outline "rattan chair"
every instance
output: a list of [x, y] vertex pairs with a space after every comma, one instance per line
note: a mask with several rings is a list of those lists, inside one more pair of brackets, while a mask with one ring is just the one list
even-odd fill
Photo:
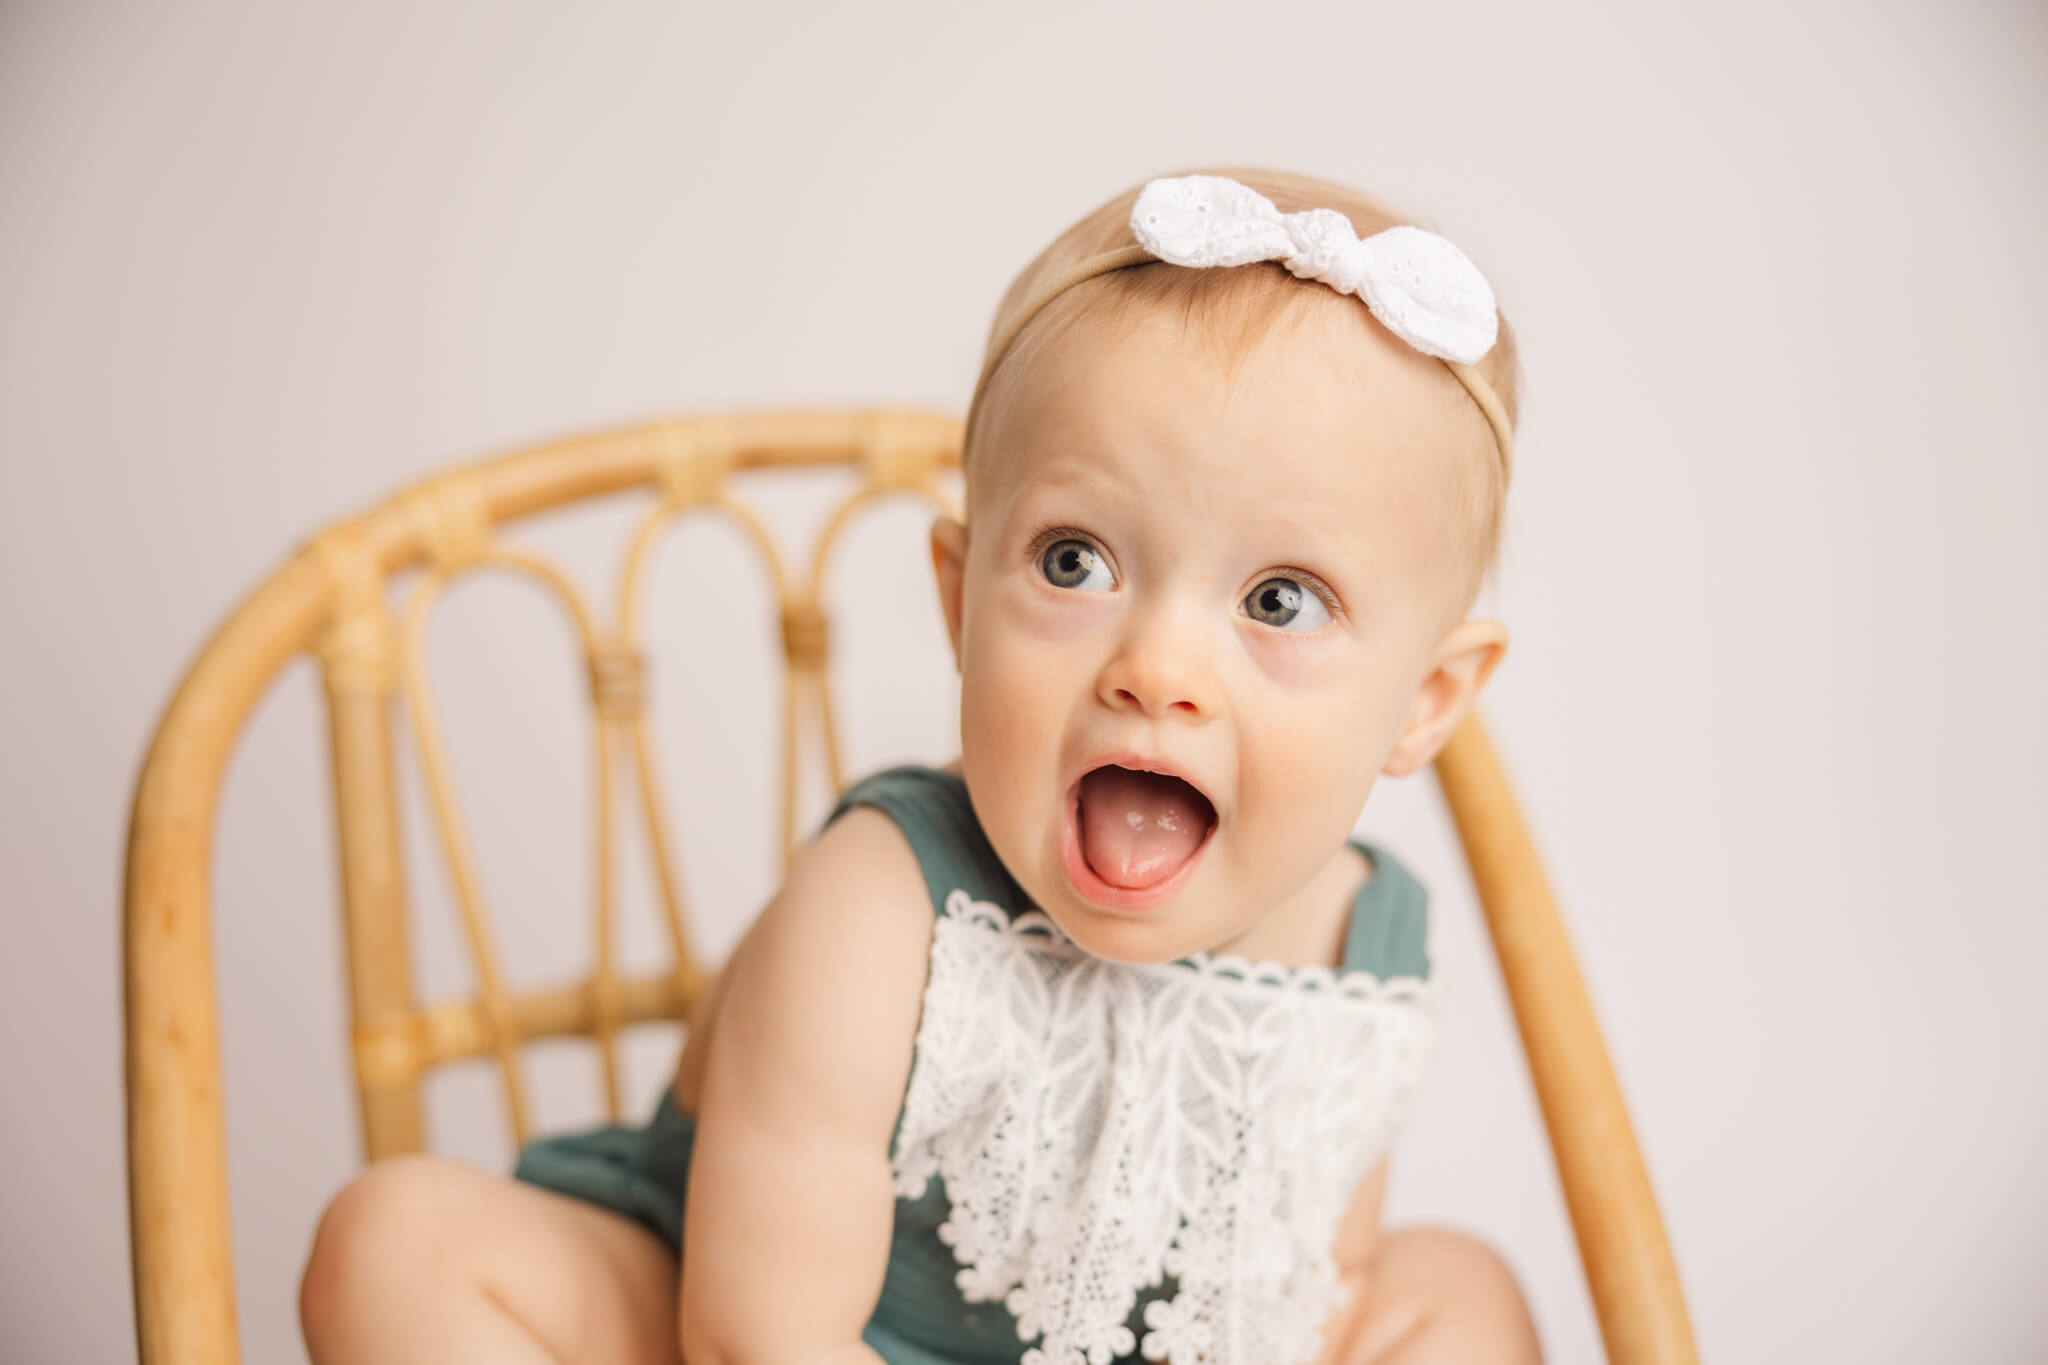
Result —
[[[822, 576], [833, 543], [863, 503], [897, 493], [944, 505], [939, 476], [956, 463], [961, 424], [948, 416], [883, 411], [698, 415], [537, 447], [445, 473], [315, 537], [232, 613], [191, 666], [154, 735], [134, 793], [125, 892], [126, 1073], [133, 1275], [140, 1359], [147, 1365], [221, 1365], [238, 1357], [208, 861], [224, 767], [252, 710], [286, 663], [303, 650], [318, 656], [328, 703], [353, 1045], [364, 1147], [370, 1160], [422, 1148], [421, 1081], [430, 1069], [464, 1058], [496, 1058], [515, 1136], [526, 1131], [519, 1049], [536, 1038], [584, 1034], [601, 1044], [608, 1106], [618, 1114], [617, 1033], [637, 1021], [686, 1019], [704, 984], [670, 856], [641, 698], [637, 606], [650, 549], [679, 515], [707, 512], [729, 518], [761, 549], [779, 603], [786, 656], [782, 847], [795, 846], [800, 735], [820, 747], [832, 783], [845, 786], [834, 728]], [[513, 993], [503, 978], [454, 797], [419, 646], [426, 615], [452, 578], [486, 564], [530, 574], [567, 605], [582, 639], [598, 721], [596, 951], [591, 979], [538, 993]], [[1530, 836], [1476, 713], [1441, 752], [1435, 767], [1492, 933], [1549, 1133], [1608, 1354], [1617, 1365], [1676, 1365], [1696, 1359], [1679, 1282], [1612, 1067]], [[404, 697], [481, 988], [476, 998], [424, 1003], [415, 997], [399, 837], [394, 717]], [[629, 489], [653, 495], [628, 547], [615, 618], [602, 618], [550, 561], [497, 537], [497, 529], [534, 513]], [[733, 494], [731, 472], [794, 466], [857, 466], [862, 484], [831, 516], [802, 574], [788, 571], [771, 535]], [[617, 788], [638, 794], [674, 954], [668, 971], [632, 978], [614, 967]], [[414, 567], [423, 570], [408, 600], [394, 609], [385, 580]]]

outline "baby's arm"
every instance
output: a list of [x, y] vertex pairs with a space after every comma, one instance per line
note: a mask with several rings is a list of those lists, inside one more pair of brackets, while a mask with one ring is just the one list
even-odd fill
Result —
[[681, 1348], [689, 1365], [875, 1365], [880, 1359], [860, 1338], [880, 1294], [892, 1234], [894, 1202], [888, 1146], [908, 1076], [933, 930], [933, 915], [915, 856], [893, 821], [877, 810], [859, 806], [833, 823], [800, 857], [723, 971], [706, 1058], [688, 1191], [679, 1315]]

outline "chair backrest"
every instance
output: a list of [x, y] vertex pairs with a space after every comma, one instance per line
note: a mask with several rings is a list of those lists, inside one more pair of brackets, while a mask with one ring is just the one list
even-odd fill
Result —
[[[302, 650], [319, 658], [328, 703], [355, 1065], [365, 1152], [372, 1159], [422, 1147], [421, 1079], [437, 1065], [486, 1055], [496, 1060], [515, 1137], [528, 1131], [519, 1049], [537, 1038], [582, 1034], [600, 1043], [609, 1112], [619, 1114], [618, 1032], [634, 1022], [687, 1018], [706, 980], [677, 875], [643, 708], [640, 607], [650, 550], [680, 516], [723, 515], [756, 547], [778, 603], [784, 652], [781, 846], [795, 848], [801, 746], [808, 733], [835, 788], [846, 785], [832, 705], [824, 576], [834, 545], [858, 510], [883, 495], [908, 494], [944, 508], [940, 474], [958, 463], [960, 421], [936, 414], [866, 411], [697, 415], [542, 446], [441, 474], [318, 536], [243, 603], [200, 653], [162, 719], [137, 784], [129, 841], [125, 942], [131, 1226], [139, 1345], [144, 1362], [229, 1362], [237, 1356], [207, 863], [222, 772], [240, 728], [279, 670]], [[597, 832], [593, 970], [586, 980], [522, 994], [508, 985], [482, 898], [424, 666], [423, 632], [435, 604], [455, 577], [486, 564], [527, 575], [560, 600], [577, 626], [595, 710]], [[1538, 1091], [1611, 1360], [1685, 1363], [1695, 1358], [1677, 1275], [1613, 1072], [1539, 862], [1501, 767], [1475, 713], [1445, 748], [1435, 767], [1484, 906]], [[406, 707], [479, 988], [475, 997], [423, 1004], [416, 996], [399, 834], [395, 709]], [[500, 526], [542, 511], [637, 487], [656, 495], [630, 537], [613, 611], [599, 612], [554, 563], [495, 534]], [[738, 470], [850, 464], [863, 474], [796, 569], [731, 486]], [[643, 816], [672, 955], [666, 970], [636, 977], [618, 966], [615, 867], [622, 792]], [[423, 571], [396, 607], [386, 581], [413, 568]]]

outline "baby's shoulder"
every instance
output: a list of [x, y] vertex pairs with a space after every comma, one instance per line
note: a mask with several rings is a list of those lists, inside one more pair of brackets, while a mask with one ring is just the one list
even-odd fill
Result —
[[911, 764], [892, 767], [873, 774], [848, 788], [825, 822], [828, 830], [852, 813], [865, 810], [882, 814], [893, 824], [913, 856], [923, 883], [923, 902], [931, 916], [943, 916], [949, 897], [963, 890], [973, 901], [994, 903], [1014, 913], [1028, 906], [1028, 898], [997, 856], [975, 812], [964, 778], [956, 769]]
[[871, 969], [881, 985], [894, 978], [920, 978], [932, 938], [933, 907], [979, 859], [973, 851], [973, 818], [958, 776], [936, 768], [906, 765], [880, 771], [847, 788], [816, 834], [798, 849], [779, 888], [748, 929], [734, 960], [747, 959], [751, 970], [802, 990], [803, 978], [826, 972], [836, 977]]
[[753, 920], [720, 975], [717, 1030], [721, 1050], [731, 1052], [736, 1038], [744, 1052], [788, 1067], [798, 1058], [843, 1060], [847, 1049], [907, 1050], [927, 969], [934, 931], [918, 860], [899, 827], [879, 809], [849, 808], [797, 852], [780, 887]]
[[780, 968], [807, 972], [862, 966], [882, 967], [887, 959], [921, 961], [930, 943], [930, 919], [919, 860], [901, 828], [881, 810], [850, 807], [797, 852], [782, 884], [748, 930], [746, 948], [772, 957]]

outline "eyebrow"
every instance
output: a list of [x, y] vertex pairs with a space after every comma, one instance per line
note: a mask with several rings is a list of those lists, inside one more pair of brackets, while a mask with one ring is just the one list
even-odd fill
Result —
[[1128, 493], [1131, 489], [1103, 462], [1095, 461], [1070, 449], [1061, 449], [1051, 454], [1035, 457], [1021, 453], [1015, 458], [1031, 461], [1029, 474], [1012, 478], [1018, 486], [1009, 500], [1009, 506], [1016, 507], [1037, 498], [1080, 490], [1096, 490], [1114, 495]]

